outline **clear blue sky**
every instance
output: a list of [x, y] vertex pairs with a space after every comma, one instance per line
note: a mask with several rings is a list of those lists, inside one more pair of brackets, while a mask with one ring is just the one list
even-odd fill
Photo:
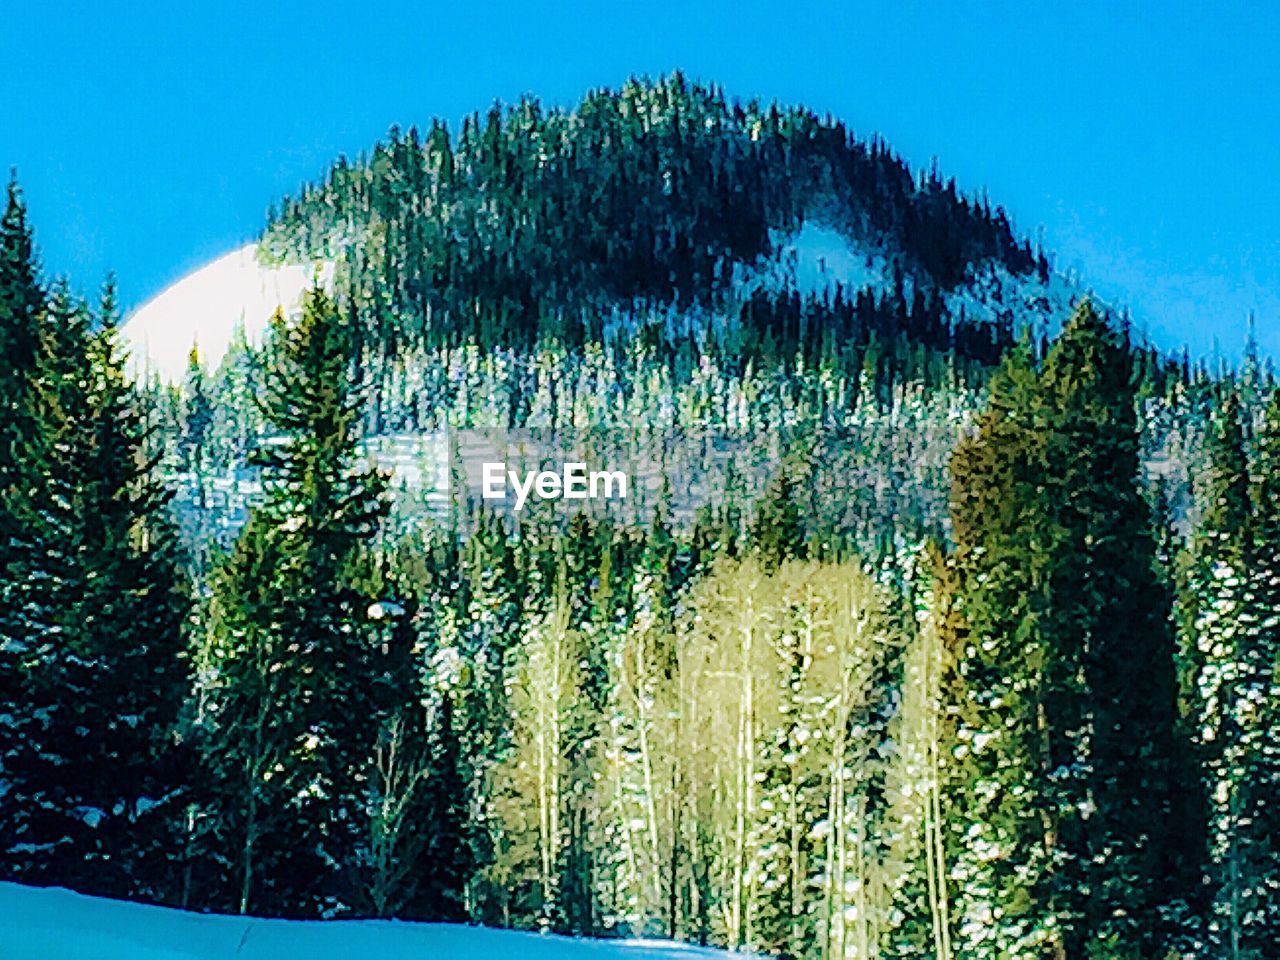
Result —
[[588, 87], [617, 84], [630, 73], [664, 74], [677, 67], [740, 96], [799, 102], [846, 119], [859, 134], [878, 132], [917, 166], [934, 157], [970, 191], [986, 187], [1023, 228], [1103, 295], [1126, 305], [1162, 342], [1237, 353], [1247, 311], [1255, 310], [1262, 346], [1280, 357], [1280, 3], [981, 2], [605, 4], [367, 2], [79, 3], [0, 0], [0, 164], [19, 166], [47, 267], [88, 290], [114, 268], [127, 301], [137, 304], [192, 268], [256, 235], [269, 203], [322, 172], [336, 155], [365, 149], [391, 126], [447, 119], [532, 91], [550, 104], [571, 105]]

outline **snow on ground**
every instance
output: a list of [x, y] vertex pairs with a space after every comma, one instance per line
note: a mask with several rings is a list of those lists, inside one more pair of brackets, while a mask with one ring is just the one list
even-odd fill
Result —
[[738, 280], [740, 295], [745, 298], [761, 286], [776, 290], [791, 285], [800, 293], [817, 296], [841, 283], [850, 292], [867, 287], [881, 289], [888, 285], [890, 273], [886, 258], [879, 252], [859, 245], [836, 230], [812, 221], [805, 221], [797, 232], [790, 234], [776, 230], [770, 231], [773, 255], [741, 271]]
[[989, 322], [1012, 319], [1014, 331], [1019, 334], [1030, 326], [1043, 334], [1054, 335], [1069, 315], [1080, 291], [1068, 278], [1053, 272], [1045, 284], [1037, 274], [1017, 275], [1003, 265], [988, 262], [975, 269], [971, 268], [966, 283], [944, 296], [947, 313], [956, 320], [963, 316], [972, 321]]
[[249, 244], [220, 258], [181, 279], [135, 311], [126, 322], [121, 333], [131, 355], [131, 364], [134, 374], [156, 373], [165, 382], [177, 382], [184, 376], [191, 347], [196, 345], [207, 368], [212, 369], [221, 361], [237, 327], [242, 325], [251, 344], [259, 341], [277, 307], [289, 312], [299, 305], [305, 292], [317, 278], [325, 287], [332, 283], [333, 263], [265, 267], [258, 262], [256, 244]]
[[5, 960], [286, 960], [297, 957], [309, 960], [503, 960], [516, 957], [528, 960], [724, 960], [729, 953], [654, 941], [586, 940], [447, 924], [425, 924], [390, 921], [287, 921], [200, 914], [84, 896], [60, 889], [41, 889], [0, 882], [0, 956]]
[[[803, 294], [819, 295], [841, 283], [850, 292], [869, 287], [879, 294], [892, 286], [892, 266], [882, 252], [850, 239], [835, 229], [807, 220], [795, 234], [771, 231], [774, 255], [744, 270], [738, 281], [743, 298], [761, 286], [777, 290], [789, 284]], [[1046, 284], [1035, 274], [1017, 275], [1001, 264], [988, 262], [970, 268], [966, 282], [944, 296], [947, 313], [957, 319], [962, 316], [979, 323], [1010, 319], [1018, 332], [1029, 326], [1052, 336], [1069, 315], [1081, 291], [1070, 278], [1052, 272]], [[906, 276], [906, 296], [911, 296], [912, 277]]]
[[886, 284], [889, 274], [885, 258], [874, 252], [860, 249], [838, 231], [806, 220], [798, 233], [779, 244], [784, 261], [792, 264], [798, 292], [817, 295], [840, 283], [852, 292], [869, 286], [880, 288]]

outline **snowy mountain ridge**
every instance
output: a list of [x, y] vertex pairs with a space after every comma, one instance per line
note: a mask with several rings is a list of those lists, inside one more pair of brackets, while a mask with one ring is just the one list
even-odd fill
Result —
[[[306, 290], [315, 282], [331, 291], [336, 270], [333, 260], [306, 265], [263, 266], [255, 244], [247, 244], [188, 274], [137, 309], [128, 319], [122, 331], [136, 377], [157, 376], [162, 382], [177, 383], [184, 377], [191, 349], [196, 346], [207, 369], [216, 369], [240, 329], [250, 344], [259, 344], [272, 314], [279, 308], [287, 314], [297, 309]], [[865, 289], [881, 295], [893, 288], [892, 253], [855, 240], [817, 221], [805, 221], [793, 234], [771, 231], [772, 255], [755, 263], [739, 265], [735, 273], [736, 300], [747, 300], [757, 289], [779, 290], [789, 286], [805, 296], [819, 296], [841, 285], [849, 295]], [[1062, 321], [1079, 292], [1066, 277], [1053, 273], [1046, 285], [1035, 275], [1017, 275], [999, 263], [971, 266], [966, 283], [944, 295], [948, 313], [957, 320], [962, 316], [983, 322], [1011, 321], [1015, 330], [1030, 325], [1042, 329]], [[909, 295], [915, 280], [908, 274], [903, 278]]]
[[496, 960], [509, 957], [544, 960], [725, 960], [729, 953], [659, 941], [582, 939], [452, 924], [387, 921], [288, 921], [205, 914], [86, 896], [64, 890], [0, 883], [0, 956], [7, 960], [276, 960], [283, 958], [330, 960], [376, 957], [380, 960]]
[[[831, 228], [814, 221], [805, 221], [794, 235], [771, 231], [774, 254], [743, 278], [741, 287], [747, 292], [759, 283], [777, 289], [789, 282], [803, 295], [818, 296], [840, 285], [850, 294], [867, 288], [876, 294], [888, 293], [894, 286], [891, 254], [872, 245], [859, 243]], [[1044, 331], [1056, 329], [1066, 318], [1082, 290], [1066, 276], [1053, 272], [1046, 283], [1036, 274], [1017, 274], [1001, 263], [990, 261], [969, 265], [965, 283], [942, 295], [947, 313], [954, 320], [967, 319], [985, 323], [1007, 323], [1017, 332], [1029, 326]], [[915, 278], [908, 273], [903, 279], [907, 297], [913, 293]]]

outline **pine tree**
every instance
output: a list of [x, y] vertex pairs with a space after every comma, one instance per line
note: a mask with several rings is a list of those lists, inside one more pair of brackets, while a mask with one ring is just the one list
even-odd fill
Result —
[[1050, 654], [1045, 633], [1047, 560], [1055, 547], [1040, 489], [1044, 439], [1036, 428], [1037, 372], [1029, 349], [1024, 343], [1006, 359], [990, 381], [987, 410], [979, 417], [977, 433], [962, 442], [953, 456], [951, 510], [960, 583], [957, 605], [969, 632], [960, 670], [963, 682], [972, 695], [971, 705], [958, 730], [956, 756], [964, 766], [964, 778], [955, 783], [958, 816], [967, 826], [956, 862], [956, 955], [981, 960], [1011, 958], [1037, 960], [1061, 937], [1062, 909], [1051, 896], [1055, 869], [1062, 861], [1056, 849], [1056, 818], [1048, 800], [1050, 770], [1075, 766], [1070, 757], [1050, 766], [1043, 708], [1046, 662]]
[[[1050, 517], [1059, 535], [1049, 562], [1051, 656], [1047, 663], [1051, 695], [1045, 699], [1048, 736], [1062, 735], [1060, 757], [1079, 757], [1081, 745], [1086, 749], [1082, 779], [1055, 777], [1054, 802], [1083, 845], [1076, 851], [1083, 870], [1066, 872], [1060, 898], [1076, 901], [1084, 927], [1066, 936], [1069, 954], [1091, 939], [1091, 948], [1159, 956], [1167, 940], [1160, 912], [1185, 892], [1189, 854], [1183, 847], [1187, 800], [1181, 759], [1188, 752], [1179, 740], [1175, 647], [1171, 626], [1171, 599], [1158, 578], [1150, 509], [1139, 486], [1141, 469], [1133, 358], [1126, 338], [1086, 301], [1080, 305], [1045, 359], [1043, 379], [1050, 428], [1045, 489]], [[1070, 849], [1077, 840], [1064, 830], [1063, 839]]]
[[770, 486], [759, 506], [751, 529], [751, 540], [766, 565], [776, 567], [787, 559], [801, 559], [805, 557], [805, 533], [796, 482], [788, 471], [789, 464]]
[[91, 446], [87, 436], [88, 314], [61, 286], [52, 292], [48, 322], [43, 325], [21, 434], [15, 434], [12, 483], [5, 491], [4, 653], [11, 708], [5, 718], [5, 775], [8, 786], [0, 797], [3, 808], [5, 872], [13, 880], [49, 874], [59, 846], [72, 843], [65, 820], [76, 801], [67, 795], [71, 787], [54, 782], [65, 765], [64, 755], [75, 747], [57, 741], [73, 724], [62, 723], [61, 670], [67, 658], [60, 636], [66, 618], [77, 616], [68, 591], [75, 589], [78, 534], [75, 513], [77, 492], [83, 488], [83, 453]]
[[89, 312], [59, 291], [39, 351], [31, 432], [24, 442], [25, 462], [40, 484], [12, 508], [18, 529], [10, 568], [19, 634], [14, 640], [26, 659], [28, 710], [39, 721], [28, 726], [22, 755], [12, 768], [10, 798], [18, 805], [16, 838], [26, 856], [11, 860], [13, 870], [26, 879], [67, 884], [89, 892], [156, 898], [172, 894], [165, 866], [173, 844], [183, 769], [173, 737], [184, 690], [183, 631], [187, 603], [174, 530], [167, 513], [168, 494], [152, 477], [153, 464], [144, 456], [147, 428], [117, 345], [114, 289], [107, 285], [98, 330], [91, 330]]
[[1242, 873], [1240, 791], [1244, 703], [1241, 698], [1247, 633], [1253, 616], [1249, 565], [1252, 529], [1249, 476], [1238, 395], [1232, 389], [1212, 418], [1206, 453], [1208, 467], [1201, 481], [1201, 509], [1192, 540], [1183, 596], [1183, 628], [1189, 635], [1190, 658], [1195, 665], [1195, 728], [1204, 775], [1208, 865], [1213, 889], [1208, 931], [1227, 956], [1240, 957]]
[[197, 348], [193, 346], [188, 358], [188, 367], [183, 391], [182, 432], [180, 443], [182, 465], [185, 470], [195, 474], [203, 495], [202, 475], [208, 456], [207, 444], [214, 417], [213, 404], [208, 390], [204, 368]]
[[973, 633], [964, 678], [982, 712], [967, 733], [977, 780], [966, 786], [974, 841], [962, 867], [965, 929], [974, 955], [1034, 956], [1051, 947], [1073, 957], [1094, 950], [1150, 955], [1163, 943], [1162, 912], [1182, 890], [1191, 856], [1181, 845], [1189, 816], [1176, 785], [1186, 773], [1179, 765], [1176, 675], [1167, 596], [1156, 574], [1149, 511], [1139, 485], [1140, 463], [1132, 362], [1127, 343], [1087, 301], [1079, 307], [1038, 370], [1024, 347], [996, 374], [977, 436], [963, 443], [953, 459], [953, 520], [963, 581], [962, 615]]
[[172, 878], [166, 875], [174, 847], [185, 787], [191, 772], [189, 751], [178, 737], [178, 720], [189, 684], [186, 656], [186, 630], [191, 595], [183, 568], [184, 556], [170, 512], [171, 492], [156, 479], [157, 461], [148, 453], [150, 429], [141, 396], [125, 377], [125, 356], [118, 339], [119, 316], [113, 280], [109, 281], [102, 298], [98, 327], [91, 342], [92, 380], [91, 415], [95, 430], [91, 474], [93, 495], [87, 502], [83, 523], [96, 533], [94, 571], [86, 625], [97, 633], [99, 749], [111, 788], [104, 798], [114, 815], [104, 826], [115, 831], [104, 844], [118, 861], [124, 859], [130, 868], [129, 891], [155, 897], [172, 895]]
[[[33, 485], [23, 449], [33, 427], [35, 404], [32, 386], [45, 311], [45, 301], [25, 206], [15, 178], [10, 179], [5, 212], [0, 222], [0, 354], [5, 360], [0, 366], [0, 702], [5, 708], [0, 724], [0, 779], [10, 779], [8, 772], [29, 747], [31, 711], [28, 685], [36, 651], [31, 649], [28, 624], [17, 594], [20, 572], [14, 547], [23, 534], [19, 516], [30, 514], [26, 501]], [[9, 875], [16, 868], [14, 845], [18, 843], [20, 798], [11, 791], [0, 791], [0, 875]]]
[[[0, 373], [0, 411], [5, 418], [5, 427], [21, 425], [14, 419], [25, 408], [27, 391], [36, 361], [40, 336], [40, 319], [45, 307], [45, 294], [40, 278], [32, 232], [27, 220], [27, 211], [15, 174], [8, 184], [6, 208], [0, 223], [0, 355], [6, 358]], [[9, 439], [0, 446], [0, 468], [4, 468], [16, 454], [12, 441], [22, 433], [5, 429], [4, 436]]]
[[1251, 493], [1254, 515], [1249, 562], [1253, 616], [1241, 622], [1245, 632], [1239, 648], [1240, 670], [1239, 696], [1240, 750], [1237, 787], [1232, 796], [1238, 820], [1236, 851], [1239, 862], [1237, 914], [1240, 932], [1234, 944], [1234, 957], [1259, 960], [1273, 950], [1280, 918], [1280, 813], [1275, 799], [1280, 793], [1280, 390], [1272, 388], [1258, 432]]
[[206, 701], [205, 731], [202, 738], [203, 770], [210, 781], [203, 791], [217, 858], [226, 868], [225, 884], [232, 892], [224, 905], [238, 910], [281, 908], [290, 901], [289, 852], [302, 840], [293, 829], [294, 815], [289, 805], [296, 789], [290, 757], [301, 721], [292, 688], [300, 683], [297, 650], [290, 650], [284, 633], [282, 572], [288, 559], [266, 516], [251, 515], [233, 547], [214, 569], [203, 654], [202, 699]]
[[[359, 815], [378, 731], [388, 719], [379, 679], [402, 653], [373, 621], [371, 548], [385, 510], [385, 479], [359, 464], [357, 432], [361, 398], [351, 372], [351, 331], [327, 296], [315, 289], [306, 296], [301, 317], [292, 323], [276, 314], [262, 412], [281, 437], [261, 454], [266, 501], [255, 513], [225, 573], [216, 582], [213, 692], [213, 725], [206, 753], [222, 784], [219, 815], [232, 825], [240, 861], [238, 907], [308, 912], [345, 909], [357, 899], [358, 882], [348, 875], [367, 833]], [[260, 831], [251, 824], [265, 812], [285, 833], [268, 841], [272, 862], [263, 862]], [[242, 761], [226, 764], [260, 727], [266, 743]], [[265, 790], [264, 805], [253, 799]]]

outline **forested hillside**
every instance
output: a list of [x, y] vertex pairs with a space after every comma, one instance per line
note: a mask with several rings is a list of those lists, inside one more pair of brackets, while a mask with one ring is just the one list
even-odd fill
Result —
[[[800, 959], [1068, 960], [1272, 957], [1280, 923], [1276, 797], [1280, 782], [1280, 389], [1252, 350], [1238, 371], [1162, 355], [1094, 299], [1064, 302], [1064, 284], [995, 207], [806, 111], [739, 103], [678, 77], [591, 94], [571, 112], [533, 102], [390, 138], [277, 208], [259, 246], [274, 262], [332, 262], [333, 283], [274, 319], [261, 347], [243, 334], [214, 370], [194, 350], [184, 383], [127, 382], [110, 284], [95, 307], [41, 275], [20, 190], [12, 184], [0, 239], [0, 419], [9, 442], [0, 451], [0, 878], [205, 910], [276, 916], [453, 920], [595, 936], [656, 936]], [[628, 500], [573, 511], [546, 501], [517, 514], [481, 502], [462, 477], [475, 436], [528, 435], [611, 462], [647, 464]]]
[[[1004, 211], [962, 196], [935, 171], [918, 179], [883, 143], [858, 141], [843, 125], [798, 109], [731, 104], [717, 90], [689, 84], [679, 75], [654, 84], [630, 82], [620, 90], [591, 94], [572, 112], [544, 110], [534, 99], [467, 118], [455, 137], [438, 121], [425, 133], [394, 131], [366, 160], [337, 163], [323, 183], [306, 189], [272, 217], [262, 243], [275, 258], [345, 257], [350, 292], [377, 344], [453, 342], [473, 335], [483, 347], [529, 342], [545, 332], [575, 343], [601, 336], [611, 304], [640, 301], [653, 305], [717, 303], [733, 294], [735, 273], [771, 251], [772, 235], [816, 219], [890, 254], [899, 272], [912, 276], [921, 296], [909, 327], [900, 304], [895, 322], [838, 307], [820, 322], [803, 324], [794, 306], [779, 317], [745, 317], [748, 335], [770, 332], [786, 356], [797, 339], [814, 348], [827, 336], [842, 349], [855, 348], [874, 332], [911, 333], [919, 340], [946, 339], [947, 331], [928, 299], [962, 284], [971, 268], [994, 260], [1015, 273], [1048, 272], [1047, 262], [1014, 238]], [[753, 353], [736, 342], [731, 352], [745, 361]]]

